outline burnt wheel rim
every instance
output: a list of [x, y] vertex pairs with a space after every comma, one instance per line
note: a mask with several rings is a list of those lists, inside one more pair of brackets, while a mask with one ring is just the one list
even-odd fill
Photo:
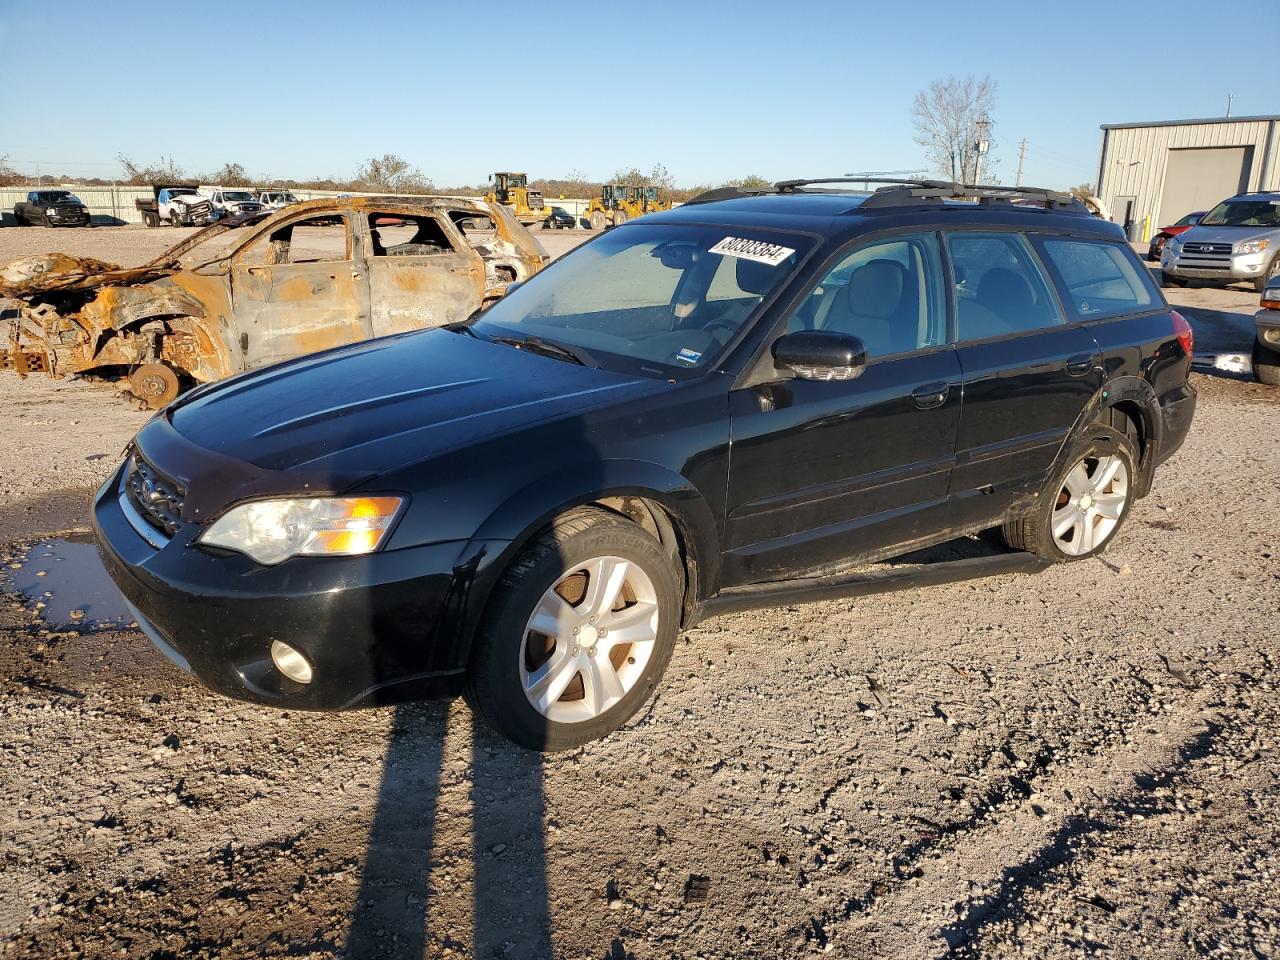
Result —
[[578, 723], [598, 718], [621, 701], [640, 681], [654, 652], [658, 636], [659, 614], [656, 591], [650, 577], [636, 562], [613, 556], [602, 556], [571, 566], [540, 598], [526, 624], [520, 650], [520, 681], [529, 704], [546, 719], [558, 723]]
[[1129, 474], [1124, 460], [1118, 455], [1089, 456], [1078, 462], [1068, 473], [1058, 494], [1050, 520], [1052, 537], [1059, 550], [1069, 556], [1080, 556], [1099, 548], [1111, 537], [1123, 516], [1129, 495]]
[[130, 377], [130, 388], [134, 395], [146, 402], [153, 410], [163, 407], [176, 398], [179, 391], [179, 384], [177, 376], [172, 369], [160, 363], [148, 363], [138, 368]]

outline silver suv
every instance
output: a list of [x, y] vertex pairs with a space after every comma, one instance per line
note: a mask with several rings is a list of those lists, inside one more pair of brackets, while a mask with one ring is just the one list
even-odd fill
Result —
[[1196, 226], [1169, 241], [1161, 253], [1161, 270], [1165, 286], [1182, 286], [1190, 279], [1214, 281], [1225, 284], [1249, 280], [1260, 293], [1270, 279], [1280, 275], [1280, 192], [1257, 192], [1237, 195], [1221, 202], [1206, 214]]

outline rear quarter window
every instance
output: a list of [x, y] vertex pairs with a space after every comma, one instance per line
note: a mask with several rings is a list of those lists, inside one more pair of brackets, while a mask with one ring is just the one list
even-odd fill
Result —
[[1041, 236], [1035, 240], [1044, 259], [1049, 266], [1064, 302], [1075, 320], [1087, 320], [1122, 315], [1152, 309], [1160, 304], [1160, 299], [1148, 272], [1136, 259], [1132, 253], [1115, 243], [1057, 237]]

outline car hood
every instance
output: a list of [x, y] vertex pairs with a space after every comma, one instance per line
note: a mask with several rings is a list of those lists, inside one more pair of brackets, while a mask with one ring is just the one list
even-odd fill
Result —
[[1196, 225], [1180, 234], [1178, 238], [1182, 244], [1207, 243], [1224, 243], [1237, 244], [1254, 238], [1271, 237], [1280, 232], [1280, 228], [1272, 227], [1240, 226], [1212, 226]]
[[310, 477], [367, 477], [560, 416], [574, 415], [661, 390], [666, 382], [629, 377], [536, 355], [455, 332], [434, 329], [368, 341], [289, 362], [198, 389], [168, 409], [168, 417], [175, 431], [199, 446], [271, 471], [297, 471]]

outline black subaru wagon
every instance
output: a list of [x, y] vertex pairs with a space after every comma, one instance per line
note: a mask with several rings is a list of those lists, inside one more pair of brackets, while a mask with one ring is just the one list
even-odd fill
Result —
[[173, 660], [218, 692], [285, 708], [338, 709], [464, 692], [475, 710], [514, 741], [538, 749], [562, 749], [614, 731], [649, 697], [670, 659], [678, 632], [708, 613], [839, 588], [842, 569], [998, 526], [1010, 546], [1053, 562], [1083, 559], [1102, 551], [1189, 430], [1196, 398], [1187, 381], [1193, 337], [1114, 226], [1095, 219], [1064, 194], [916, 181], [854, 194], [833, 181], [789, 181], [767, 191], [718, 191], [609, 231], [566, 256], [463, 325], [370, 340], [195, 389], [140, 430], [121, 466], [95, 496], [94, 518], [101, 555], [147, 634]]

